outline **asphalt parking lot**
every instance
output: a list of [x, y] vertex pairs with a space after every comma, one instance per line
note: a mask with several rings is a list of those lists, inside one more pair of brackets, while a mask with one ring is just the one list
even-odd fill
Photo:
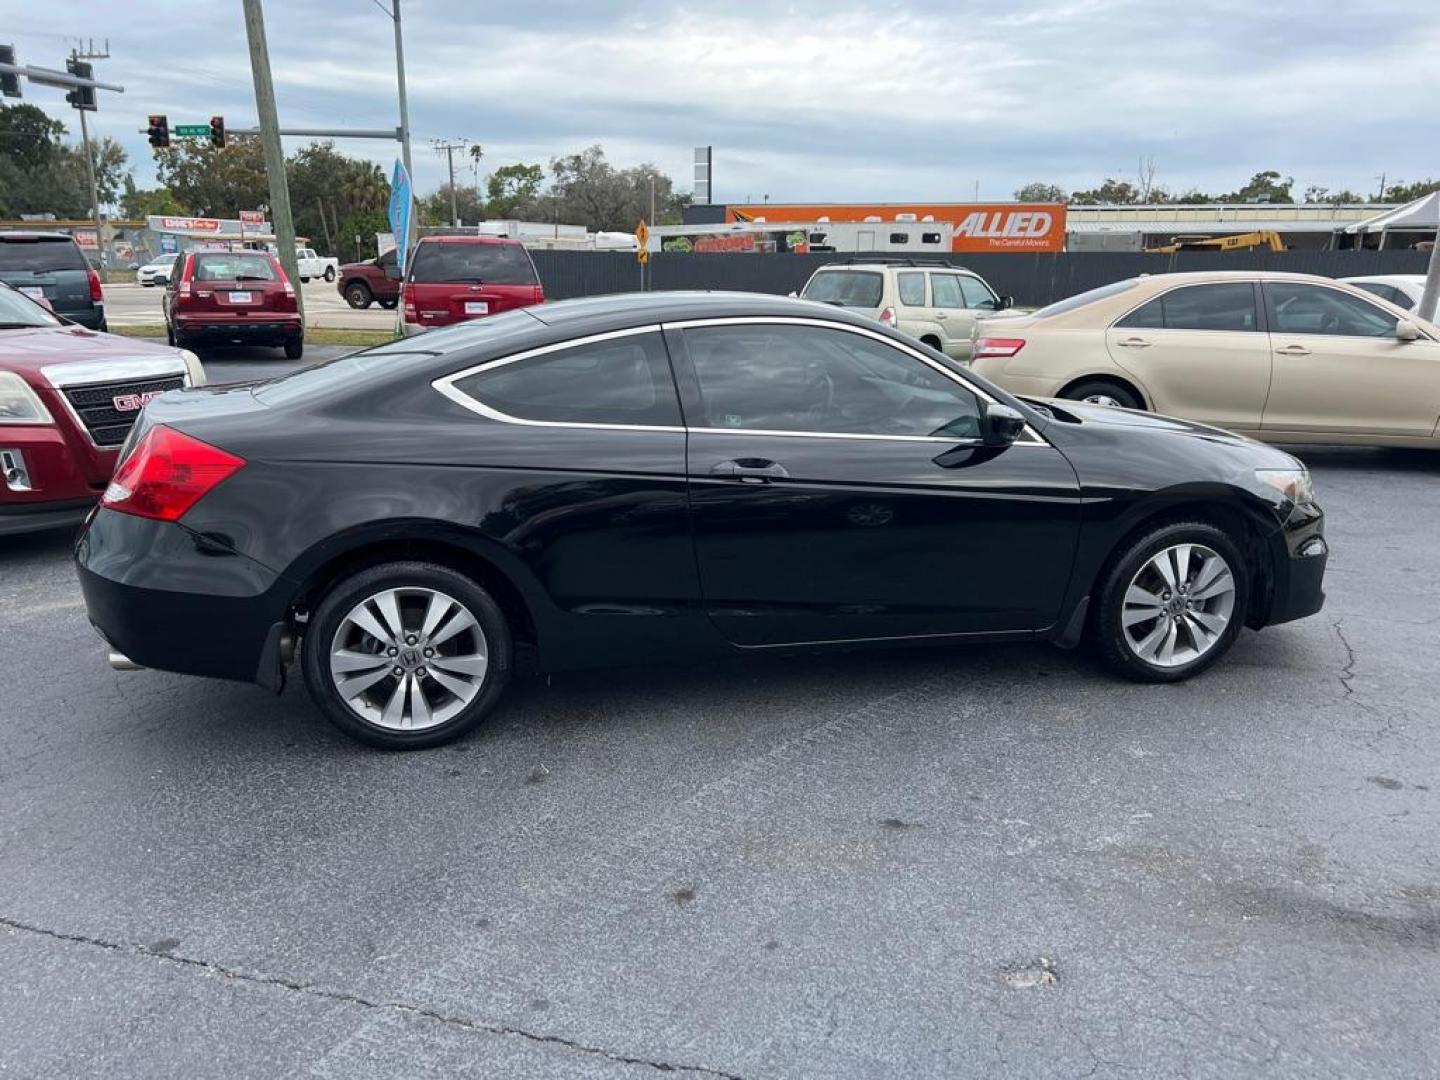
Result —
[[[1415, 1077], [1440, 1070], [1440, 736], [1434, 684], [1440, 644], [1440, 455], [1330, 449], [1306, 452], [1330, 519], [1329, 603], [1316, 618], [1242, 637], [1228, 661], [1201, 679], [1169, 688], [1114, 683], [1082, 654], [1016, 646], [741, 661], [685, 670], [636, 668], [524, 681], [490, 725], [454, 747], [404, 756], [359, 748], [314, 713], [298, 683], [277, 698], [255, 687], [108, 669], [79, 599], [63, 533], [0, 539], [0, 631], [6, 646], [0, 752], [0, 1073], [17, 1076], [626, 1077], [1136, 1076]], [[206, 359], [216, 383], [288, 366], [241, 350]]]

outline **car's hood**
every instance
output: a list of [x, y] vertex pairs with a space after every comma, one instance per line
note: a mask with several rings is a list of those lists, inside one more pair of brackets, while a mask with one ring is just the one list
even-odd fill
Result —
[[1101, 427], [1136, 429], [1196, 436], [1214, 440], [1261, 447], [1265, 445], [1247, 437], [1216, 427], [1166, 415], [1064, 399], [1021, 397], [1025, 401], [1072, 415], [1086, 424]]
[[83, 364], [99, 368], [108, 363], [115, 363], [118, 368], [126, 368], [136, 361], [162, 361], [180, 370], [185, 370], [186, 364], [181, 350], [152, 342], [91, 331], [77, 326], [58, 326], [24, 329], [0, 330], [0, 368], [21, 373], [31, 380], [44, 376], [45, 381], [53, 383], [55, 369], [70, 364]]

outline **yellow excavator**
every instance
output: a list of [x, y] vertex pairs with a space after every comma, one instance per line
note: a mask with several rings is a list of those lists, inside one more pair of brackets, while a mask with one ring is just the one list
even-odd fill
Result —
[[1238, 251], [1262, 248], [1278, 252], [1287, 250], [1279, 234], [1273, 230], [1262, 230], [1247, 233], [1217, 237], [1201, 236], [1178, 236], [1169, 244], [1145, 248], [1146, 252], [1170, 254], [1182, 251]]

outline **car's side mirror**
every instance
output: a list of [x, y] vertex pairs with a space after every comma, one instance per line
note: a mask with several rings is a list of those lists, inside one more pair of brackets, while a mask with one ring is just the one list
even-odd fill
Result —
[[996, 310], [1005, 310], [1014, 307], [1014, 296], [1000, 296], [996, 305]]
[[1008, 447], [1017, 441], [1026, 427], [1026, 419], [1022, 413], [1010, 406], [1000, 402], [985, 404], [981, 419], [982, 445], [995, 448]]
[[798, 298], [798, 294], [796, 290], [792, 290], [787, 294], [789, 298]]
[[1416, 324], [1406, 319], [1399, 319], [1396, 324], [1395, 333], [1396, 339], [1403, 342], [1412, 342], [1420, 339], [1420, 333]]

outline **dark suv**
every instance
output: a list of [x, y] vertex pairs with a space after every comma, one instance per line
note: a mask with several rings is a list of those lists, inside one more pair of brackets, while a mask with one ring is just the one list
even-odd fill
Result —
[[94, 330], [107, 331], [103, 294], [99, 276], [89, 264], [75, 240], [67, 234], [56, 232], [0, 232], [0, 280], [34, 299], [44, 299], [58, 316]]

